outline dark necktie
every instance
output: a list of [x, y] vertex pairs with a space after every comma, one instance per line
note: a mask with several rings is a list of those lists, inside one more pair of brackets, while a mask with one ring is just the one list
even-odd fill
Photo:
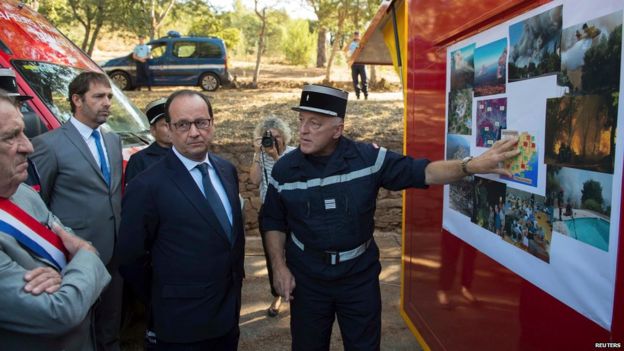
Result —
[[96, 146], [100, 162], [100, 168], [105, 180], [108, 186], [110, 184], [110, 172], [107, 164], [106, 159], [101, 141], [101, 137], [99, 132], [97, 129], [93, 131], [92, 135], [95, 141]]
[[204, 188], [205, 196], [210, 206], [214, 212], [219, 221], [227, 236], [229, 241], [232, 242], [232, 228], [224, 207], [224, 206], [211, 181], [208, 170], [209, 165], [206, 163], [202, 163], [196, 166], [202, 175], [202, 184]]

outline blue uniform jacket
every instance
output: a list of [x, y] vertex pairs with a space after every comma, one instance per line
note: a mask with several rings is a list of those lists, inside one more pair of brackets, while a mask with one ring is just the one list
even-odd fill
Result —
[[125, 184], [127, 184], [140, 173], [164, 157], [170, 149], [160, 146], [157, 142], [153, 142], [152, 144], [136, 153], [131, 156], [125, 170]]
[[[430, 161], [423, 159], [413, 159], [370, 144], [357, 143], [342, 136], [336, 148], [323, 170], [312, 164], [299, 148], [283, 156], [274, 166], [265, 202], [263, 218], [265, 230], [275, 230], [287, 233], [291, 232], [308, 248], [320, 251], [344, 251], [352, 249], [372, 238], [374, 230], [374, 216], [378, 191], [381, 187], [391, 190], [399, 190], [411, 187], [425, 188], [425, 168]], [[330, 266], [315, 256], [307, 255], [289, 241], [286, 247], [287, 263], [290, 269], [295, 269], [321, 279], [338, 279], [347, 274], [354, 274], [363, 270], [378, 260], [378, 250], [374, 242], [366, 253], [355, 259]]]

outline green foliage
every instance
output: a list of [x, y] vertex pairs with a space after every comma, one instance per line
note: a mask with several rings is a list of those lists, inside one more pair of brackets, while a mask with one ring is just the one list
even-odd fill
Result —
[[590, 203], [594, 203], [598, 205], [601, 212], [604, 201], [602, 194], [602, 185], [598, 182], [594, 180], [589, 180], [583, 183], [583, 188], [581, 191], [582, 195], [581, 200], [582, 204]]
[[288, 24], [286, 29], [289, 40], [286, 42], [282, 43], [282, 50], [286, 59], [290, 64], [297, 65], [306, 65], [311, 62], [316, 39], [314, 33], [310, 33], [308, 22], [304, 20], [299, 20], [295, 21], [292, 21]]
[[582, 74], [582, 81], [583, 89], [586, 93], [601, 94], [605, 93], [609, 94], [619, 90], [622, 32], [622, 25], [618, 25], [609, 35], [608, 39], [603, 39], [596, 45], [587, 50], [584, 57], [584, 62]]
[[596, 201], [593, 199], [588, 199], [582, 203], [582, 207], [585, 209], [591, 210], [596, 212], [601, 213], [603, 212], [602, 206]]

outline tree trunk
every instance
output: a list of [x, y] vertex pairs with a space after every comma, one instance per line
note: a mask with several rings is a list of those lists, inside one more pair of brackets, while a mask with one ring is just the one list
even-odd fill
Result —
[[262, 11], [262, 16], [256, 9], [256, 13], [261, 20], [262, 25], [260, 30], [258, 44], [256, 62], [252, 83], [252, 88], [257, 88], [257, 84], [259, 75], [261, 58], [262, 54], [264, 50], [264, 40], [266, 28], [267, 21], [266, 14], [266, 7]]
[[374, 87], [377, 83], [377, 79], [376, 66], [374, 65], [370, 65], [370, 72], [369, 87]]
[[317, 44], [317, 54], [316, 67], [321, 68], [325, 66], [327, 60], [326, 53], [326, 41], [327, 27], [321, 26], [318, 31]]
[[333, 62], [334, 57], [340, 48], [340, 39], [343, 34], [343, 28], [345, 19], [347, 15], [347, 7], [343, 4], [342, 8], [338, 10], [338, 22], [337, 31], [333, 43], [329, 59], [327, 65], [325, 80], [328, 84], [331, 80], [331, 69]]

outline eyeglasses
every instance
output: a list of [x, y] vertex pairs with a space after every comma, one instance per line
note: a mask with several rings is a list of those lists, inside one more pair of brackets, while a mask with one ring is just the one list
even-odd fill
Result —
[[212, 119], [208, 118], [201, 118], [203, 119], [199, 119], [192, 121], [183, 120], [172, 124], [175, 128], [178, 131], [185, 132], [190, 130], [192, 125], [194, 124], [197, 129], [205, 129], [209, 128], [212, 123]]

